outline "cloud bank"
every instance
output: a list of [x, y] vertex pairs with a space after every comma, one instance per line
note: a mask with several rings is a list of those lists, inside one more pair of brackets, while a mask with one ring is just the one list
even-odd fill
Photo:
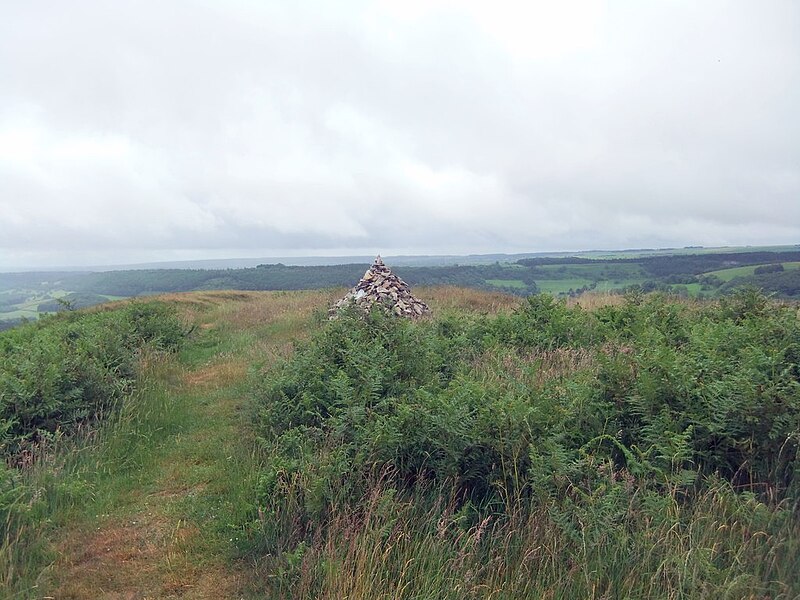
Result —
[[313, 3], [223, 2], [23, 2], [5, 6], [0, 35], [0, 268], [259, 255], [386, 253], [461, 253], [697, 245], [798, 243], [800, 235], [800, 10], [794, 2], [602, 2], [590, 0], [533, 3], [444, 1]]

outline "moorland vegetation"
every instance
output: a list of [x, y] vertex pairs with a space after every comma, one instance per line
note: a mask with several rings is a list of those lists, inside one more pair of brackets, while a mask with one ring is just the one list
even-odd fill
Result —
[[57, 505], [89, 491], [82, 481], [65, 482], [58, 472], [64, 467], [60, 461], [50, 462], [60, 453], [83, 453], [80, 447], [70, 445], [70, 438], [91, 435], [118, 412], [123, 401], [133, 396], [139, 385], [143, 358], [150, 353], [172, 352], [180, 346], [187, 332], [172, 306], [157, 302], [132, 302], [122, 307], [88, 313], [67, 312], [0, 333], [0, 492], [0, 597], [8, 597], [1, 592], [18, 592], [36, 578], [37, 572], [48, 559], [41, 535]]
[[[113, 593], [142, 592], [164, 596], [209, 585], [200, 563], [228, 586], [220, 597], [333, 598], [793, 598], [800, 594], [800, 461], [800, 323], [796, 304], [777, 302], [750, 288], [712, 302], [639, 292], [560, 299], [544, 294], [523, 299], [453, 288], [415, 289], [436, 315], [418, 322], [347, 310], [332, 322], [325, 317], [326, 304], [340, 292], [218, 292], [171, 296], [158, 303], [121, 303], [107, 310], [70, 312], [0, 334], [0, 393], [3, 409], [5, 464], [0, 492], [3, 529], [0, 581], [20, 597], [39, 597], [51, 588], [87, 598], [100, 573]], [[111, 535], [101, 511], [129, 523], [145, 520], [142, 536], [158, 533], [161, 546], [147, 551], [119, 549], [119, 563], [90, 562], [84, 569], [65, 570], [66, 554], [99, 544], [101, 557]], [[167, 513], [148, 503], [151, 497], [172, 507]], [[146, 539], [133, 536], [127, 543], [142, 547]], [[225, 563], [236, 577], [219, 574]]]
[[450, 314], [422, 324], [388, 318], [376, 309], [366, 320], [353, 313], [328, 324], [279, 369], [265, 375], [258, 393], [265, 464], [259, 483], [260, 504], [250, 538], [278, 595], [297, 598], [538, 598], [795, 597], [800, 591], [797, 455], [800, 444], [800, 328], [796, 306], [777, 306], [752, 289], [711, 305], [632, 293], [621, 303], [590, 311], [544, 295], [532, 296], [511, 314], [491, 316]]

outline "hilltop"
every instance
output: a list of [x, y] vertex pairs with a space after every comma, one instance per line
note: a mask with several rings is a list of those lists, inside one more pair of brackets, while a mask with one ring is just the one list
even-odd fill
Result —
[[[431, 306], [434, 316], [417, 322], [355, 313], [327, 321], [327, 309], [344, 290], [281, 292], [204, 291], [169, 295], [64, 314], [0, 334], [0, 366], [7, 455], [14, 466], [4, 472], [0, 508], [6, 526], [0, 553], [0, 581], [18, 597], [113, 598], [135, 595], [164, 598], [487, 598], [504, 592], [516, 597], [793, 597], [800, 592], [800, 524], [796, 521], [800, 369], [800, 327], [797, 311], [751, 291], [713, 302], [632, 293], [557, 300], [547, 295], [520, 297], [458, 288], [414, 288], [414, 294]], [[99, 385], [115, 391], [114, 402], [107, 403]], [[42, 382], [40, 360], [51, 366]]]

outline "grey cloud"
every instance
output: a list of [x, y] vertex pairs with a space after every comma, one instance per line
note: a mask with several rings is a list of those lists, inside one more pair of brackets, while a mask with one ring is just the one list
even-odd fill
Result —
[[239, 2], [85, 2], [19, 3], [6, 8], [0, 31], [0, 265], [139, 260], [162, 256], [327, 252], [350, 254], [365, 248], [440, 253], [703, 244], [790, 243], [800, 238], [800, 58], [800, 11], [793, 2], [655, 2], [585, 3], [587, 11], [552, 15], [552, 3], [498, 3], [490, 14], [482, 3], [409, 3], [397, 13], [390, 3], [352, 2], [328, 8], [323, 4]]

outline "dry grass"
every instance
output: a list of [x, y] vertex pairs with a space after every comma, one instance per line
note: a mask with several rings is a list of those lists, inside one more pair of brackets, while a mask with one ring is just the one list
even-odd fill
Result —
[[423, 286], [413, 290], [414, 294], [429, 305], [434, 313], [438, 311], [454, 309], [480, 313], [493, 314], [504, 312], [510, 312], [520, 305], [523, 300], [519, 297], [501, 293], [451, 286]]
[[567, 306], [572, 307], [580, 307], [586, 310], [593, 310], [605, 306], [622, 306], [626, 301], [624, 296], [618, 294], [600, 293], [586, 293], [576, 298], [569, 298], [567, 301]]
[[50, 596], [59, 599], [88, 600], [96, 599], [193, 598], [203, 599], [234, 598], [243, 578], [242, 574], [220, 565], [206, 564], [201, 565], [191, 560], [193, 554], [191, 548], [199, 534], [198, 528], [193, 524], [180, 521], [175, 525], [162, 515], [156, 505], [163, 503], [165, 497], [155, 496], [149, 506], [154, 511], [135, 514], [123, 521], [115, 520], [105, 523], [95, 531], [71, 536], [58, 548], [62, 559], [57, 567], [62, 584]]
[[221, 385], [229, 385], [241, 380], [247, 375], [247, 366], [244, 362], [237, 360], [222, 360], [213, 362], [193, 371], [188, 371], [185, 375], [184, 379], [186, 384], [190, 387], [218, 387]]
[[134, 590], [146, 597], [158, 591], [156, 586], [158, 563], [155, 557], [159, 555], [165, 540], [165, 523], [159, 523], [145, 516], [137, 515], [129, 521], [106, 523], [95, 531], [87, 534], [73, 533], [59, 548], [59, 553], [63, 558], [57, 567], [62, 583], [55, 591], [53, 597], [75, 599], [137, 597], [125, 592]]
[[[559, 501], [553, 498], [536, 507], [527, 499], [511, 499], [502, 518], [485, 517], [468, 527], [461, 526], [452, 500], [440, 495], [435, 503], [420, 494], [400, 498], [381, 481], [366, 496], [363, 509], [335, 511], [304, 552], [300, 563], [276, 578], [275, 597], [309, 600], [490, 599], [589, 598], [599, 600], [618, 598], [739, 598], [755, 600], [793, 598], [795, 574], [788, 570], [796, 557], [769, 550], [774, 547], [789, 553], [797, 546], [797, 526], [776, 516], [756, 515], [723, 484], [713, 486], [697, 498], [693, 506], [685, 506], [676, 491], [667, 496], [656, 520], [643, 513], [633, 488], [627, 491], [631, 501], [620, 501], [621, 520], [600, 532], [591, 517], [603, 518], [603, 508], [596, 499], [586, 498], [587, 521], [577, 520], [572, 531], [557, 520]], [[621, 489], [626, 486], [630, 477], [624, 469], [605, 475]], [[730, 564], [721, 570], [715, 562]]]
[[521, 382], [532, 388], [540, 388], [548, 382], [569, 377], [578, 371], [594, 372], [598, 366], [596, 351], [584, 348], [557, 348], [555, 349], [539, 349], [522, 353], [510, 349], [503, 353], [494, 348], [474, 358], [471, 362], [471, 371], [479, 379], [492, 384], [508, 383], [513, 387]]
[[253, 292], [246, 302], [236, 303], [227, 303], [220, 311], [220, 317], [229, 327], [241, 329], [279, 322], [287, 322], [298, 323], [310, 318], [317, 310], [326, 310], [331, 303], [344, 293], [339, 290], [314, 290], [310, 291], [276, 292]]

